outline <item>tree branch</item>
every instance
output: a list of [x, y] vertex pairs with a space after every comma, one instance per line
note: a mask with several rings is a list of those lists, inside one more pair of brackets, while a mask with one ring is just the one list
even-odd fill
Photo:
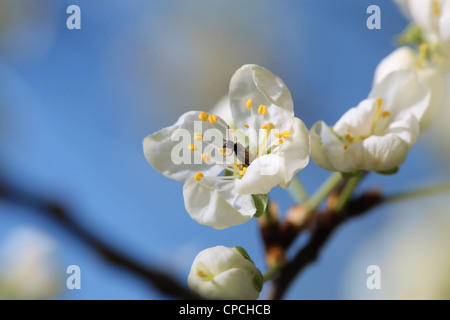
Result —
[[301, 272], [307, 266], [317, 259], [320, 251], [337, 228], [340, 225], [351, 218], [355, 217], [367, 212], [374, 207], [384, 202], [380, 191], [370, 191], [357, 198], [351, 200], [345, 210], [339, 212], [332, 208], [320, 213], [316, 212], [311, 218], [312, 225], [311, 236], [308, 242], [288, 263], [284, 265], [273, 279], [272, 286], [267, 299], [281, 299], [286, 292], [289, 286], [293, 281]]
[[29, 209], [53, 219], [60, 223], [63, 227], [87, 245], [98, 254], [106, 261], [124, 269], [143, 279], [162, 293], [176, 298], [185, 299], [199, 299], [199, 297], [184, 286], [180, 284], [172, 277], [161, 271], [145, 266], [117, 251], [101, 240], [97, 238], [90, 232], [72, 218], [75, 215], [65, 207], [53, 201], [44, 198], [38, 195], [13, 185], [3, 180], [0, 183], [0, 198], [7, 202]]

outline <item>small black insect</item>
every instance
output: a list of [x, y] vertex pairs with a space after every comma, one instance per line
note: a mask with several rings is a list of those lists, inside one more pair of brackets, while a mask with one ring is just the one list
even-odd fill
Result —
[[241, 163], [242, 163], [247, 166], [250, 165], [250, 154], [247, 148], [246, 148], [240, 144], [240, 143], [229, 140], [223, 140], [223, 148], [227, 148], [233, 150], [234, 153]]

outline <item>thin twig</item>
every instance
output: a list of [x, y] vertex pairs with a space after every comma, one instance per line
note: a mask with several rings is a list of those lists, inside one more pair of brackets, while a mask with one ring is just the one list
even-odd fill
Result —
[[374, 207], [382, 203], [382, 197], [380, 192], [376, 191], [370, 191], [357, 198], [350, 201], [346, 209], [341, 212], [335, 212], [332, 210], [322, 213], [316, 213], [313, 218], [313, 229], [311, 232], [311, 236], [308, 242], [278, 273], [273, 279], [272, 287], [269, 293], [268, 299], [281, 299], [284, 295], [292, 282], [301, 272], [304, 268], [316, 260], [321, 250], [338, 226], [350, 218], [355, 217], [368, 212]]

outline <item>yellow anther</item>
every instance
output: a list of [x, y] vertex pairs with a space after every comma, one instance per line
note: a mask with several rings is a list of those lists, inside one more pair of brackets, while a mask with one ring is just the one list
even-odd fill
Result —
[[344, 150], [347, 150], [348, 149], [348, 145], [345, 145], [344, 148]]
[[388, 111], [383, 111], [381, 116], [383, 117], [381, 118], [387, 118], [391, 116], [391, 113]]
[[272, 123], [268, 123], [267, 125], [269, 130], [271, 130], [275, 128], [275, 125]]
[[240, 170], [240, 165], [239, 164], [235, 164], [234, 167], [234, 169], [238, 169], [239, 168]]
[[203, 134], [199, 132], [195, 132], [197, 133], [194, 133], [194, 140], [198, 141], [202, 141], [203, 139]]
[[269, 128], [268, 127], [267, 123], [263, 123], [261, 127], [261, 128], [265, 130]]
[[199, 116], [198, 117], [201, 121], [205, 121], [204, 122], [208, 120], [209, 115], [205, 112], [200, 112]]
[[246, 172], [247, 171], [247, 167], [243, 167], [239, 172], [239, 175], [243, 176]]
[[353, 138], [350, 134], [346, 134], [345, 137], [346, 140], [351, 143], [353, 142]]
[[433, 14], [436, 18], [437, 17], [441, 15], [441, 9], [439, 1], [435, 0], [433, 2]]
[[244, 173], [245, 174], [247, 170], [247, 167], [245, 167], [242, 169]]
[[193, 178], [198, 181], [199, 181], [204, 177], [203, 173], [199, 172], [197, 172], [194, 176]]
[[197, 151], [198, 149], [198, 147], [196, 145], [192, 144], [191, 144], [187, 147], [192, 151]]
[[217, 123], [218, 117], [217, 115], [209, 115], [208, 117], [208, 121], [212, 124], [214, 124], [216, 121]]
[[201, 157], [203, 162], [207, 162], [211, 161], [211, 157], [209, 153], [203, 153]]
[[275, 140], [274, 145], [276, 145], [277, 146], [282, 144], [284, 141], [285, 140], [280, 139], [276, 141]]
[[244, 127], [248, 129], [249, 127], [249, 125], [248, 124], [244, 124]]
[[218, 151], [219, 154], [221, 155], [226, 153], [226, 148], [219, 148]]
[[419, 67], [421, 67], [423, 66], [423, 62], [426, 60], [429, 46], [427, 43], [424, 43], [420, 45], [419, 50], [419, 56], [418, 63]]
[[267, 113], [267, 106], [261, 104], [258, 109], [258, 113], [261, 114], [266, 115]]
[[252, 106], [252, 99], [248, 99], [246, 102], [246, 108], [250, 110]]
[[288, 139], [290, 136], [291, 132], [287, 130], [282, 132], [282, 136], [286, 139]]

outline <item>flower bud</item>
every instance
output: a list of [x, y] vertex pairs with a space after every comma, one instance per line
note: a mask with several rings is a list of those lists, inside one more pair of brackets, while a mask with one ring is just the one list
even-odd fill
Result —
[[243, 248], [239, 247], [230, 248], [222, 246], [217, 246], [201, 251], [195, 258], [188, 277], [188, 284], [190, 288], [201, 296], [207, 299], [236, 300], [253, 300], [258, 298], [263, 285], [263, 277], [260, 271], [255, 265], [247, 253]]

